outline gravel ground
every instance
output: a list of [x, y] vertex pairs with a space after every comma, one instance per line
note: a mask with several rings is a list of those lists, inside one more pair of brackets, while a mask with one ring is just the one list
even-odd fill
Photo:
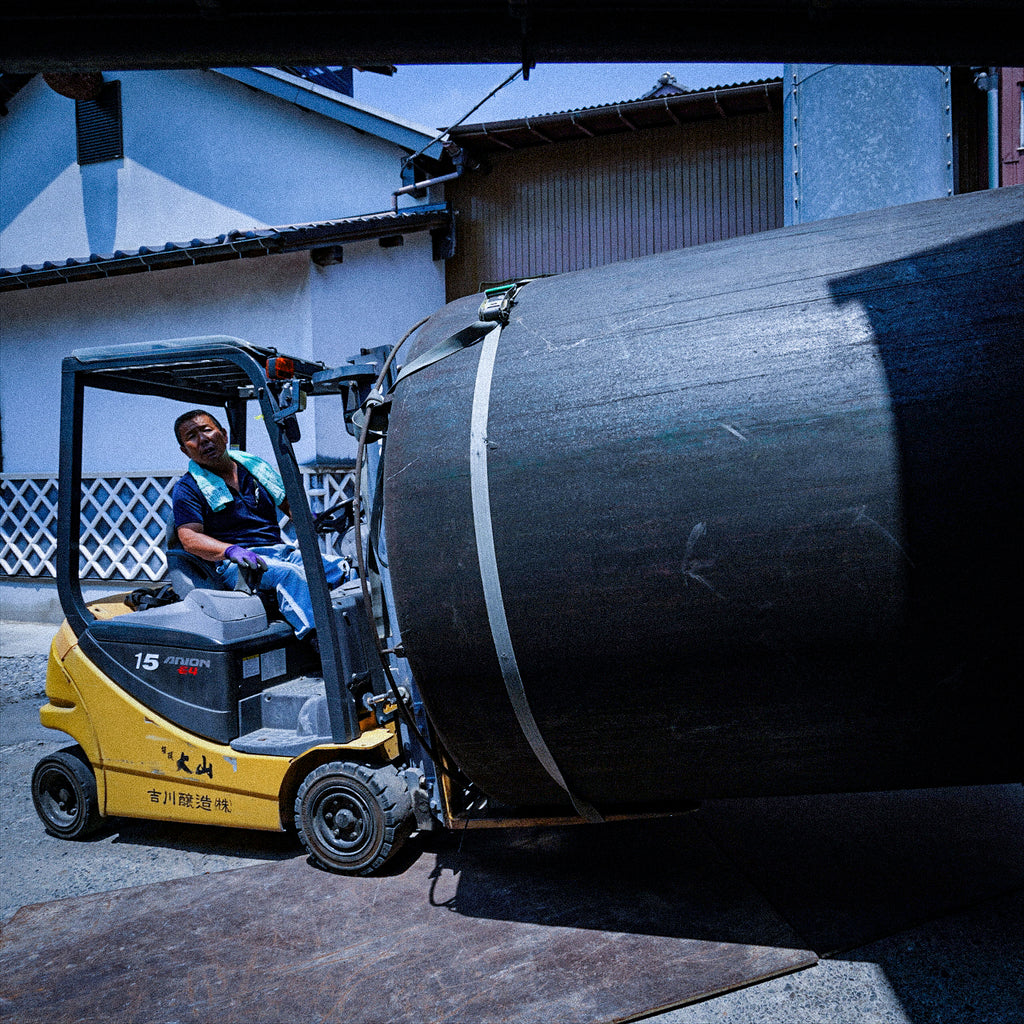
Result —
[[192, 827], [169, 823], [111, 819], [95, 836], [84, 842], [69, 842], [47, 835], [32, 805], [30, 786], [32, 771], [40, 758], [73, 742], [71, 738], [41, 727], [37, 712], [43, 701], [47, 655], [0, 656], [0, 924], [5, 923], [24, 905], [185, 877], [303, 855], [297, 841], [288, 835], [244, 830]]
[[0, 706], [6, 706], [26, 700], [40, 700], [44, 694], [47, 655], [26, 655], [10, 657], [0, 657]]

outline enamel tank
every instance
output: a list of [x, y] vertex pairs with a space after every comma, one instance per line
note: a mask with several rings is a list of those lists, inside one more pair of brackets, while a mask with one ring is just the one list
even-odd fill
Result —
[[[607, 814], [705, 797], [876, 789], [1021, 779], [1021, 452], [1024, 187], [853, 215], [529, 282], [518, 291], [505, 329], [409, 375], [395, 390], [384, 459], [385, 541], [402, 640], [437, 736], [463, 773], [500, 804], [566, 808], [567, 793]], [[446, 305], [417, 333], [406, 363], [476, 321], [482, 295]]]

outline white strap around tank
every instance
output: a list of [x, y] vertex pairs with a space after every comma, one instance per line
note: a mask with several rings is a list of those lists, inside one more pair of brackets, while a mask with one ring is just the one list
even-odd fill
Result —
[[520, 727], [535, 756], [553, 780], [565, 791], [579, 815], [591, 823], [604, 820], [594, 807], [571, 791], [542, 735], [527, 698], [509, 631], [496, 559], [489, 494], [487, 444], [490, 397], [494, 366], [502, 323], [496, 322], [482, 341], [473, 399], [470, 438], [470, 470], [473, 516], [481, 579], [492, 637], [507, 692]]

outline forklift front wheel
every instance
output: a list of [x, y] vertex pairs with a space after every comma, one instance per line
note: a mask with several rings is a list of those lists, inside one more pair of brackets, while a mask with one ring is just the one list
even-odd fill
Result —
[[295, 822], [301, 841], [314, 860], [329, 870], [350, 874], [368, 875], [378, 869], [399, 849], [415, 825], [411, 798], [404, 778], [390, 765], [376, 768], [349, 762], [331, 762], [314, 769], [299, 787], [295, 803]]
[[34, 806], [47, 831], [60, 838], [69, 840], [85, 838], [101, 826], [102, 820], [98, 807], [97, 787], [93, 772], [81, 748], [73, 745], [40, 759], [32, 775], [32, 794]]

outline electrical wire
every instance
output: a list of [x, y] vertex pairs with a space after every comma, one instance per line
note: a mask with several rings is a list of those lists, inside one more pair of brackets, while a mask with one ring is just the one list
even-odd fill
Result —
[[462, 124], [472, 114], [499, 91], [524, 72], [521, 66], [516, 71], [507, 78], [490, 92], [464, 115], [457, 121], [445, 128], [419, 151], [403, 160], [403, 166], [407, 166], [438, 141], [448, 135], [452, 129]]
[[[356, 553], [363, 600], [370, 623], [375, 621], [361, 530], [362, 507], [361, 502], [361, 481], [370, 421], [369, 408], [364, 402], [366, 412], [358, 441], [354, 476], [355, 486], [353, 501], [353, 513], [357, 536]], [[433, 761], [436, 770], [454, 778], [432, 746], [422, 734], [411, 711], [407, 707], [391, 670], [389, 660], [376, 628], [372, 628], [374, 644], [388, 683], [397, 704], [400, 713], [417, 740]], [[381, 388], [393, 361], [404, 344], [430, 317], [424, 317], [407, 332], [391, 351], [371, 390], [370, 397], [377, 395], [383, 400]]]

